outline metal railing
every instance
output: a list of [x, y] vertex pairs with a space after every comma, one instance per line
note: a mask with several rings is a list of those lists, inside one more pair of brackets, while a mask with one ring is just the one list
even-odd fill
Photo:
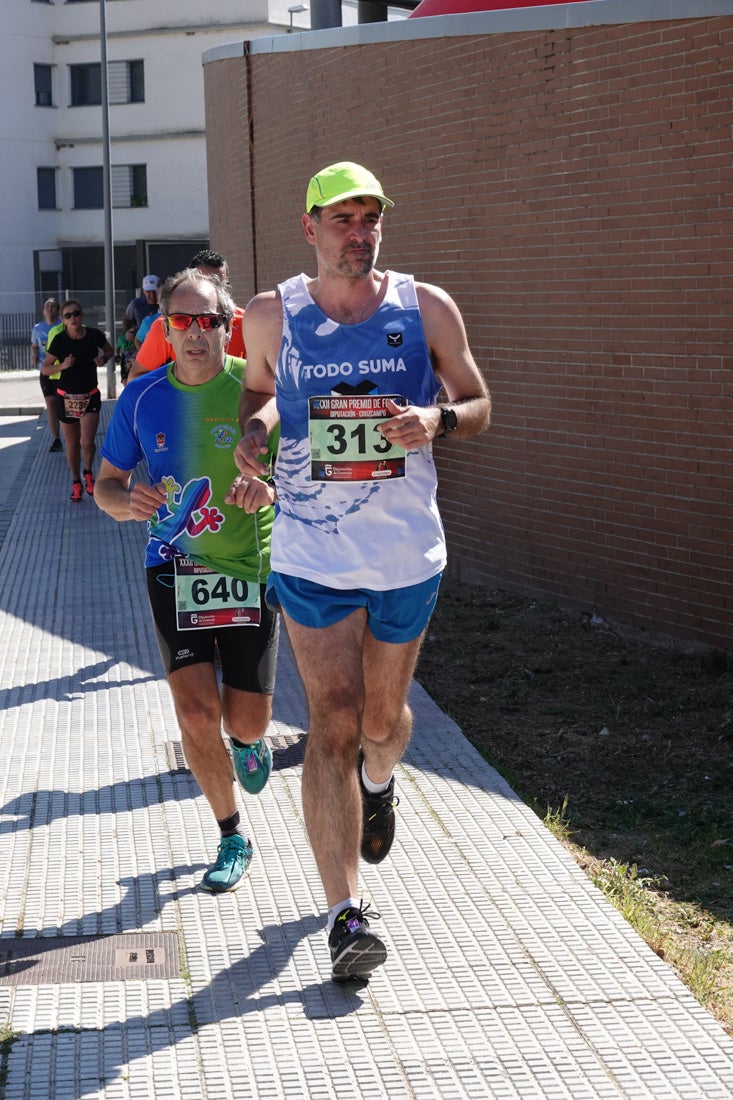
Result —
[[23, 370], [31, 369], [30, 339], [32, 327], [39, 319], [32, 313], [26, 312], [0, 313], [0, 371]]
[[[43, 319], [41, 312], [37, 314], [25, 311], [0, 311], [0, 372], [26, 370], [32, 369], [31, 354], [31, 332], [34, 325]], [[84, 311], [84, 321], [86, 325], [106, 331], [104, 295], [97, 290], [75, 292], [72, 296], [80, 302]], [[128, 293], [116, 295], [116, 331], [110, 342], [114, 347], [116, 338], [121, 330], [121, 320], [130, 297]]]

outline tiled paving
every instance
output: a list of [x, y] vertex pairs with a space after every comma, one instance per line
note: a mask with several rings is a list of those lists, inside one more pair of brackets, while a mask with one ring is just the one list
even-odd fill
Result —
[[[306, 711], [288, 647], [283, 645], [271, 738], [277, 765], [262, 796], [240, 798], [257, 848], [248, 879], [236, 894], [215, 898], [197, 886], [217, 847], [216, 824], [180, 756], [179, 737], [149, 618], [142, 566], [143, 528], [111, 521], [88, 499], [71, 506], [65, 457], [47, 453], [48, 433], [35, 419], [13, 421], [20, 442], [7, 444], [11, 421], [0, 419], [0, 501], [11, 513], [0, 538], [0, 962], [0, 1027], [13, 1034], [0, 1048], [0, 1100], [162, 1100], [353, 1100], [408, 1100], [721, 1098], [733, 1096], [733, 1041], [597, 892], [557, 842], [417, 684], [412, 689], [416, 733], [399, 773], [399, 826], [393, 856], [381, 867], [362, 866], [362, 890], [379, 912], [390, 955], [363, 990], [330, 983], [321, 889], [302, 822], [299, 785]], [[140, 970], [143, 960], [128, 955], [153, 944], [176, 944], [179, 956], [171, 977]], [[96, 948], [103, 937], [113, 937], [104, 972], [86, 966], [84, 943]], [[57, 949], [59, 936], [80, 950], [49, 970], [41, 939]], [[27, 952], [9, 952], [20, 936]]]

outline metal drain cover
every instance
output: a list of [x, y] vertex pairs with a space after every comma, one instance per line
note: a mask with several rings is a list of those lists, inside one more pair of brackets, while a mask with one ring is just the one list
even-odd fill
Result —
[[[302, 765], [304, 760], [306, 741], [306, 735], [275, 734], [267, 737], [271, 747], [273, 758], [273, 770], [277, 771]], [[164, 747], [166, 762], [170, 772], [174, 774], [191, 774], [185, 759], [182, 743], [178, 741], [165, 742]], [[224, 738], [228, 749], [228, 739]]]
[[175, 978], [179, 976], [178, 937], [174, 932], [125, 934], [99, 937], [56, 937], [0, 939], [0, 985], [29, 985], [74, 983]]

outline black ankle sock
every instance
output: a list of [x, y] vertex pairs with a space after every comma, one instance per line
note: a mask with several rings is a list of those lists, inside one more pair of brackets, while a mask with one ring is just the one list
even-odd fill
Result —
[[228, 837], [239, 833], [240, 815], [239, 811], [236, 811], [226, 819], [217, 822], [221, 832], [222, 837]]

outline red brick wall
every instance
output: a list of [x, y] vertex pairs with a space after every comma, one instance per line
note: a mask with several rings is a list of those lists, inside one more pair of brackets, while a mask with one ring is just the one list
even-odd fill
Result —
[[[733, 325], [733, 113], [733, 17], [348, 46], [218, 61], [205, 66], [212, 244], [229, 256], [238, 301], [313, 263], [299, 225], [308, 177], [337, 158], [361, 161], [374, 170], [397, 205], [387, 216], [381, 263], [447, 288], [462, 309], [473, 351], [493, 394], [493, 427], [479, 441], [436, 444], [451, 568], [468, 579], [533, 593], [655, 631], [730, 647], [733, 567], [730, 507], [731, 338]], [[252, 262], [248, 110], [252, 117], [256, 271]]]
[[[209, 233], [212, 246], [226, 256], [235, 285], [248, 293], [242, 300], [246, 301], [254, 284], [255, 256], [253, 226], [251, 217], [250, 134], [247, 87], [248, 75], [243, 61], [223, 61], [216, 65], [216, 83], [222, 83], [225, 94], [216, 97], [207, 95], [205, 102], [205, 119], [208, 152], [207, 161], [208, 190], [211, 198], [209, 216]], [[209, 66], [204, 72], [212, 72]]]

